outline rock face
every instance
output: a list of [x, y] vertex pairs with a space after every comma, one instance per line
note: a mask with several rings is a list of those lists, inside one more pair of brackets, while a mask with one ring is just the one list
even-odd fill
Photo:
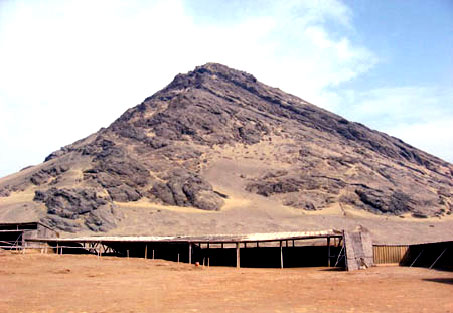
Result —
[[35, 191], [34, 202], [43, 206], [44, 221], [58, 228], [69, 231], [91, 230], [104, 231], [115, 227], [121, 210], [114, 208], [122, 203], [138, 201], [215, 211], [221, 210], [229, 195], [216, 190], [220, 180], [206, 178], [205, 173], [223, 158], [255, 163], [253, 173], [237, 175], [233, 184], [242, 192], [262, 196], [298, 210], [316, 211], [338, 204], [382, 215], [411, 215], [415, 217], [442, 217], [451, 214], [453, 206], [453, 165], [408, 145], [396, 138], [370, 129], [319, 108], [303, 100], [258, 82], [253, 75], [218, 64], [208, 63], [186, 74], [178, 74], [168, 86], [129, 110], [107, 128], [50, 154], [42, 165], [24, 169], [16, 176], [0, 180], [0, 197], [8, 197], [29, 189]]
[[58, 189], [53, 187], [45, 191], [36, 190], [33, 201], [44, 202], [47, 209], [47, 215], [43, 220], [48, 224], [67, 231], [76, 231], [80, 230], [85, 226], [94, 231], [106, 231], [116, 226], [115, 218], [117, 217], [111, 204], [105, 199], [97, 195], [94, 190], [78, 189]]

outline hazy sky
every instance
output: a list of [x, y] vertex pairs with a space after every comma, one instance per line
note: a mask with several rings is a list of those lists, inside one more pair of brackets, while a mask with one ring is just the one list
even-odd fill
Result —
[[51, 152], [109, 125], [127, 109], [136, 105], [169, 83], [178, 72], [186, 72], [206, 62], [217, 62], [252, 73], [262, 82], [291, 93], [352, 120], [400, 138], [411, 144], [453, 163], [453, 0], [335, 1], [219, 1], [167, 1], [63, 1], [24, 1], [0, 0], [0, 178], [29, 165], [40, 163]]

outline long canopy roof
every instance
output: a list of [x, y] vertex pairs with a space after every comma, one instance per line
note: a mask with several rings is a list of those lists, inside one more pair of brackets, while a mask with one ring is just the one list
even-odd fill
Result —
[[264, 242], [277, 241], [292, 240], [311, 239], [333, 237], [342, 237], [342, 231], [338, 230], [330, 229], [328, 230], [292, 232], [249, 233], [247, 234], [213, 234], [197, 236], [163, 236], [159, 237], [155, 236], [147, 237], [149, 236], [129, 236], [123, 237], [119, 236], [115, 237], [88, 237], [66, 238], [43, 238], [31, 239], [31, 241], [64, 242], [157, 242], [165, 242], [188, 243], [192, 242], [201, 243], [224, 243], [247, 242]]

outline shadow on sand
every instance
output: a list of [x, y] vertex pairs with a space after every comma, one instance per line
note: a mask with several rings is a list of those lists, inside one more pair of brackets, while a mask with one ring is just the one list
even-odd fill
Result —
[[425, 281], [436, 282], [440, 283], [449, 284], [453, 285], [453, 278], [431, 278], [427, 279], [422, 279]]

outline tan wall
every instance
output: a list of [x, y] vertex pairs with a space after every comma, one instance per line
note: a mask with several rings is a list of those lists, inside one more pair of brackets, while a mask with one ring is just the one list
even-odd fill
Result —
[[41, 225], [38, 225], [38, 228], [37, 237], [44, 238], [54, 238], [58, 237], [58, 236], [57, 232]]
[[403, 259], [408, 251], [409, 247], [408, 245], [394, 245], [390, 246], [384, 245], [373, 245], [373, 256], [374, 264], [381, 264], [400, 263]]

